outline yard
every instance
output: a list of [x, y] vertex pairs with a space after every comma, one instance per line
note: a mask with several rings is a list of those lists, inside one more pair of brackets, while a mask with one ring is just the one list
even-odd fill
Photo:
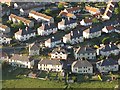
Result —
[[[3, 84], [2, 82], [3, 88], [65, 88], [67, 85], [66, 86], [64, 82], [59, 82], [55, 80], [46, 80], [34, 79], [26, 77], [24, 75], [29, 73], [31, 71], [27, 69], [22, 69], [18, 68], [13, 71], [9, 72], [7, 72], [14, 68], [11, 67], [6, 68], [8, 69], [3, 70]], [[97, 81], [93, 80], [95, 81], [90, 80], [90, 81], [81, 82], [79, 83], [69, 84], [69, 88], [114, 88], [117, 84], [118, 86], [118, 81], [106, 82], [103, 81], [103, 82], [96, 80]], [[53, 73], [52, 76], [53, 76], [57, 75]], [[42, 73], [43, 77], [45, 74], [43, 75]]]

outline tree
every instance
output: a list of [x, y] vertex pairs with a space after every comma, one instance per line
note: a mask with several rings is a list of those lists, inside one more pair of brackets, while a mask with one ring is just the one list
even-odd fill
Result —
[[18, 27], [23, 28], [25, 28], [25, 26], [23, 22], [21, 20], [18, 24]]
[[104, 39], [103, 37], [102, 43], [105, 44], [109, 44], [110, 41], [110, 37], [105, 37]]
[[63, 8], [64, 10], [64, 5], [61, 3], [59, 3], [58, 6], [58, 8], [62, 10]]
[[51, 9], [46, 9], [45, 12], [46, 14], [51, 15], [52, 13]]

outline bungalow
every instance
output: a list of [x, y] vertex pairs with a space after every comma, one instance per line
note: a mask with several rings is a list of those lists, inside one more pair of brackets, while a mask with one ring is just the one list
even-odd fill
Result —
[[45, 71], [49, 71], [62, 72], [63, 70], [62, 69], [62, 65], [60, 61], [58, 60], [50, 60], [45, 59], [41, 60], [38, 64], [38, 69], [41, 70]]
[[110, 0], [107, 5], [106, 9], [102, 17], [104, 20], [109, 20], [111, 17], [114, 10], [115, 4], [116, 3], [112, 1], [114, 0]]
[[62, 11], [69, 13], [75, 14], [80, 12], [81, 11], [79, 6], [77, 7], [73, 7], [65, 9]]
[[76, 29], [72, 29], [74, 30], [64, 36], [63, 38], [63, 42], [66, 43], [76, 44], [77, 43], [83, 42], [83, 34], [79, 29], [78, 31], [79, 27], [74, 28]]
[[88, 46], [83, 46], [85, 47], [80, 47], [74, 52], [75, 56], [75, 59], [79, 59], [78, 60], [83, 58], [88, 59], [96, 59], [96, 51], [90, 47]]
[[53, 23], [42, 23], [42, 26], [41, 26], [37, 29], [38, 35], [44, 36], [45, 35], [50, 35], [52, 33], [56, 33], [58, 29]]
[[93, 38], [101, 36], [101, 34], [102, 28], [97, 26], [98, 27], [95, 27], [89, 28], [83, 31], [83, 37], [87, 39], [92, 38]]
[[115, 32], [115, 30], [114, 26], [105, 26], [102, 30], [102, 32], [108, 33]]
[[39, 47], [36, 43], [32, 43], [34, 44], [30, 44], [29, 47], [29, 54], [30, 56], [35, 55], [39, 55], [40, 48]]
[[82, 21], [80, 21], [80, 25], [85, 26], [93, 25], [92, 24], [92, 19], [88, 18], [84, 18], [86, 19], [82, 19]]
[[107, 58], [107, 59], [99, 61], [96, 63], [96, 66], [100, 72], [105, 72], [118, 71], [119, 69], [118, 61], [111, 58]]
[[24, 29], [18, 29], [20, 30], [16, 32], [15, 35], [15, 39], [19, 40], [20, 41], [25, 41], [31, 38], [31, 37], [35, 37], [36, 35], [36, 31], [31, 29], [27, 27]]
[[117, 45], [112, 44], [108, 44], [106, 45], [99, 50], [101, 51], [99, 51], [102, 56], [108, 56], [112, 54], [117, 55], [119, 54], [120, 50], [117, 46]]
[[11, 40], [12, 40], [9, 35], [8, 35], [4, 33], [0, 33], [0, 44], [10, 44]]
[[34, 26], [34, 22], [26, 19], [22, 17], [17, 16], [13, 14], [12, 13], [9, 17], [9, 20], [13, 21], [13, 23], [16, 23], [23, 22], [25, 26], [26, 25], [29, 27], [33, 27]]
[[0, 62], [2, 59], [2, 61], [6, 60], [6, 62], [9, 58], [7, 54], [8, 53], [6, 53], [2, 51], [1, 53], [0, 51]]
[[46, 40], [45, 42], [45, 46], [51, 48], [55, 47], [57, 44], [61, 43], [61, 38], [57, 36], [52, 36], [52, 37]]
[[4, 25], [1, 24], [0, 27], [0, 33], [2, 31], [4, 33], [9, 33], [10, 32], [10, 28], [8, 26]]
[[68, 18], [69, 19], [62, 19], [62, 21], [58, 23], [58, 29], [65, 30], [67, 28], [72, 29], [70, 28], [74, 28], [78, 25], [77, 24], [76, 20]]
[[91, 63], [89, 61], [85, 60], [78, 60], [73, 62], [71, 67], [72, 71], [72, 73], [85, 74], [92, 74], [93, 72], [93, 67]]
[[24, 68], [33, 68], [34, 64], [34, 60], [27, 56], [23, 55], [14, 54], [11, 58], [10, 57], [8, 61], [10, 65]]
[[46, 14], [39, 13], [35, 11], [32, 10], [31, 12], [30, 10], [29, 17], [31, 17], [37, 20], [46, 21], [52, 23], [54, 23], [54, 18], [50, 16], [44, 15]]
[[64, 49], [58, 48], [60, 49], [57, 48], [53, 50], [50, 54], [52, 59], [62, 59], [66, 60], [68, 56], [68, 52]]
[[87, 11], [94, 15], [96, 14], [100, 14], [100, 10], [98, 8], [87, 6], [85, 6], [86, 11]]
[[59, 14], [59, 16], [63, 17], [64, 18], [69, 18], [76, 19], [76, 16], [74, 14], [65, 12], [63, 11], [62, 10]]

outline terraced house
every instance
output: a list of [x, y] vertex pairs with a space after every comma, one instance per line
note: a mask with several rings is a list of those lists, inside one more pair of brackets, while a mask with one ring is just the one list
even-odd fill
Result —
[[54, 18], [50, 16], [40, 13], [37, 12], [32, 10], [31, 12], [30, 10], [29, 17], [31, 17], [39, 21], [46, 21], [52, 23], [54, 23]]
[[49, 23], [42, 23], [42, 24], [37, 30], [38, 35], [45, 36], [45, 35], [49, 35], [53, 33], [53, 34], [57, 32], [58, 29], [57, 26], [56, 27], [54, 23], [51, 23], [47, 22]]
[[9, 17], [9, 20], [13, 21], [13, 23], [17, 23], [22, 22], [25, 23], [23, 24], [31, 28], [32, 27], [34, 27], [34, 22], [29, 20], [22, 17], [17, 16], [13, 14], [12, 13]]

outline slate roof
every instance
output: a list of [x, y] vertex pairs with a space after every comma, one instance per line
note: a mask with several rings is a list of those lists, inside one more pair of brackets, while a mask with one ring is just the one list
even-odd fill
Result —
[[116, 65], [118, 65], [118, 61], [111, 58], [106, 59], [98, 62], [97, 61], [98, 65], [103, 66]]
[[85, 30], [84, 31], [84, 32], [91, 33], [97, 32], [102, 30], [102, 27], [98, 26], [90, 28], [89, 28]]
[[2, 57], [7, 58], [8, 57], [7, 53], [3, 52], [0, 51], [0, 59]]
[[107, 44], [109, 45], [104, 45], [106, 46], [102, 48], [101, 51], [105, 52], [108, 51], [119, 49], [116, 45], [112, 44]]
[[30, 48], [30, 50], [39, 50], [39, 47], [35, 44], [33, 44]]
[[59, 24], [64, 25], [68, 25], [74, 23], [76, 23], [76, 20], [74, 19], [62, 19], [61, 23], [60, 21]]
[[95, 53], [96, 51], [90, 47], [89, 46], [85, 46], [83, 47], [79, 47], [76, 52], [77, 54], [82, 53]]
[[42, 23], [42, 26], [38, 27], [40, 28], [38, 29], [45, 30], [56, 28], [57, 28], [54, 23]]
[[35, 32], [35, 30], [31, 29], [28, 27], [25, 28], [27, 29], [18, 29], [20, 30], [15, 33], [15, 34], [23, 36], [24, 35], [30, 34]]
[[31, 61], [33, 60], [29, 57], [24, 55], [15, 54], [9, 59], [15, 60], [24, 61], [22, 62], [26, 61], [29, 62], [27, 61]]
[[2, 37], [11, 38], [10, 34], [8, 34], [0, 32], [0, 37]]
[[85, 60], [78, 60], [72, 63], [74, 64], [73, 67], [92, 67], [92, 65], [89, 61]]
[[47, 42], [53, 42], [58, 41], [62, 39], [60, 36], [53, 36], [47, 40], [50, 40]]
[[58, 60], [54, 60], [44, 59], [40, 61], [39, 64], [44, 64], [57, 65], [61, 65], [60, 61]]

